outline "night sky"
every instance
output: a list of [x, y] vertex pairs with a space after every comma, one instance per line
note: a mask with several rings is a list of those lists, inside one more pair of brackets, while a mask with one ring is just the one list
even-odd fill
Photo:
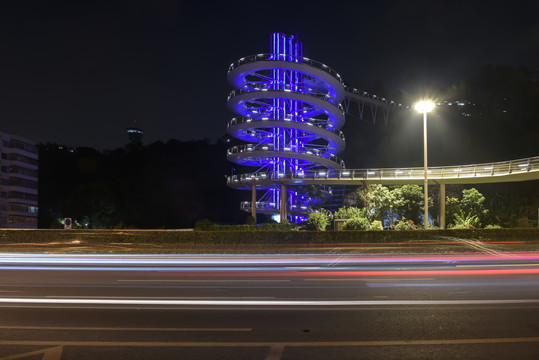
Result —
[[[225, 135], [227, 121], [233, 116], [226, 108], [226, 97], [232, 89], [225, 78], [230, 63], [244, 56], [269, 51], [270, 34], [277, 31], [297, 35], [303, 43], [305, 56], [322, 62], [339, 72], [349, 85], [369, 91], [381, 84], [389, 94], [405, 94], [411, 98], [420, 94], [407, 87], [407, 79], [413, 78], [432, 93], [441, 92], [454, 82], [475, 74], [485, 65], [527, 66], [539, 70], [539, 2], [475, 1], [250, 1], [188, 2], [171, 0], [79, 1], [4, 1], [0, 7], [0, 36], [2, 51], [0, 58], [0, 131], [22, 135], [43, 143], [54, 142], [70, 146], [89, 146], [101, 150], [122, 147], [128, 141], [124, 130], [135, 123], [145, 131], [144, 144], [172, 139], [191, 140], [206, 138], [215, 139]], [[365, 134], [347, 137], [347, 141], [360, 141]]]

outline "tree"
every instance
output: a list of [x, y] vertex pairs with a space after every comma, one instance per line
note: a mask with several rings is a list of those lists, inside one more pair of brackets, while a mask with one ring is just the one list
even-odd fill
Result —
[[484, 225], [488, 211], [484, 206], [485, 198], [476, 188], [462, 190], [461, 208], [464, 214], [474, 215], [478, 217], [477, 225]]
[[475, 188], [462, 190], [462, 198], [460, 199], [453, 197], [447, 197], [446, 202], [446, 215], [449, 220], [447, 225], [458, 226], [471, 226], [475, 227], [484, 226], [486, 222], [486, 218], [488, 211], [484, 206], [485, 197]]
[[371, 221], [378, 219], [387, 219], [391, 225], [393, 222], [393, 211], [398, 205], [398, 193], [390, 190], [385, 186], [378, 184], [373, 184], [368, 186], [359, 193], [367, 209], [367, 218]]
[[138, 148], [122, 148], [100, 152], [90, 148], [71, 149], [55, 144], [40, 145], [39, 162], [39, 227], [46, 228], [57, 226], [56, 219], [70, 217], [91, 227], [179, 228], [193, 226], [198, 219], [205, 218], [220, 222], [244, 223], [247, 215], [241, 212], [238, 206], [245, 193], [229, 188], [223, 180], [223, 174], [229, 173], [230, 164], [223, 155], [228, 145], [221, 142], [213, 144], [206, 140], [196, 141], [184, 141], [171, 140], [166, 143], [157, 142]]
[[396, 188], [395, 191], [397, 192], [399, 201], [396, 205], [397, 210], [399, 215], [408, 219], [412, 221], [416, 224], [420, 224], [424, 211], [424, 193], [422, 187], [415, 185], [404, 185], [399, 188]]
[[455, 224], [455, 217], [460, 214], [461, 210], [460, 204], [460, 200], [456, 197], [447, 197], [446, 202], [446, 212], [447, 226], [450, 227]]

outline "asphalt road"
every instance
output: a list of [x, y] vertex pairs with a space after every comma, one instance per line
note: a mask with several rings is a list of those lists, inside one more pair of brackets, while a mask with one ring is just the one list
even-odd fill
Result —
[[418, 255], [371, 256], [349, 255], [235, 256], [89, 256], [0, 254], [0, 359], [265, 359], [539, 359], [539, 252], [506, 254]]

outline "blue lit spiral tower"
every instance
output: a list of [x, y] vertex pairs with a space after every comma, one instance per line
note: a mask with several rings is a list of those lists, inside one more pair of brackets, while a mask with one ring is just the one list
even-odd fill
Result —
[[[229, 186], [253, 190], [252, 202], [242, 204], [243, 209], [252, 213], [281, 213], [281, 218], [289, 217], [294, 221], [300, 221], [309, 211], [313, 200], [305, 193], [291, 185], [286, 179], [299, 177], [312, 173], [322, 174], [344, 168], [344, 162], [336, 156], [345, 148], [345, 139], [340, 129], [345, 123], [345, 114], [341, 104], [345, 94], [343, 82], [337, 73], [325, 65], [304, 57], [302, 51], [302, 44], [296, 37], [274, 32], [271, 37], [271, 53], [255, 55], [243, 58], [230, 65], [227, 79], [234, 88], [228, 98], [228, 108], [238, 115], [229, 121], [227, 131], [230, 135], [247, 143], [229, 148], [227, 154], [227, 159], [237, 164], [254, 167], [252, 173], [245, 174], [240, 185], [230, 181]], [[263, 190], [263, 195], [257, 200], [256, 190]]]

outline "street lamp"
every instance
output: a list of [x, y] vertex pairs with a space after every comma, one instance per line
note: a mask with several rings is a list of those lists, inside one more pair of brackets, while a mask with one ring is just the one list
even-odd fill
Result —
[[424, 199], [425, 203], [424, 208], [424, 227], [427, 231], [429, 227], [428, 214], [428, 179], [427, 156], [427, 113], [433, 109], [435, 105], [432, 101], [422, 100], [415, 104], [415, 108], [418, 112], [423, 113], [424, 127], [423, 125], [424, 139]]

